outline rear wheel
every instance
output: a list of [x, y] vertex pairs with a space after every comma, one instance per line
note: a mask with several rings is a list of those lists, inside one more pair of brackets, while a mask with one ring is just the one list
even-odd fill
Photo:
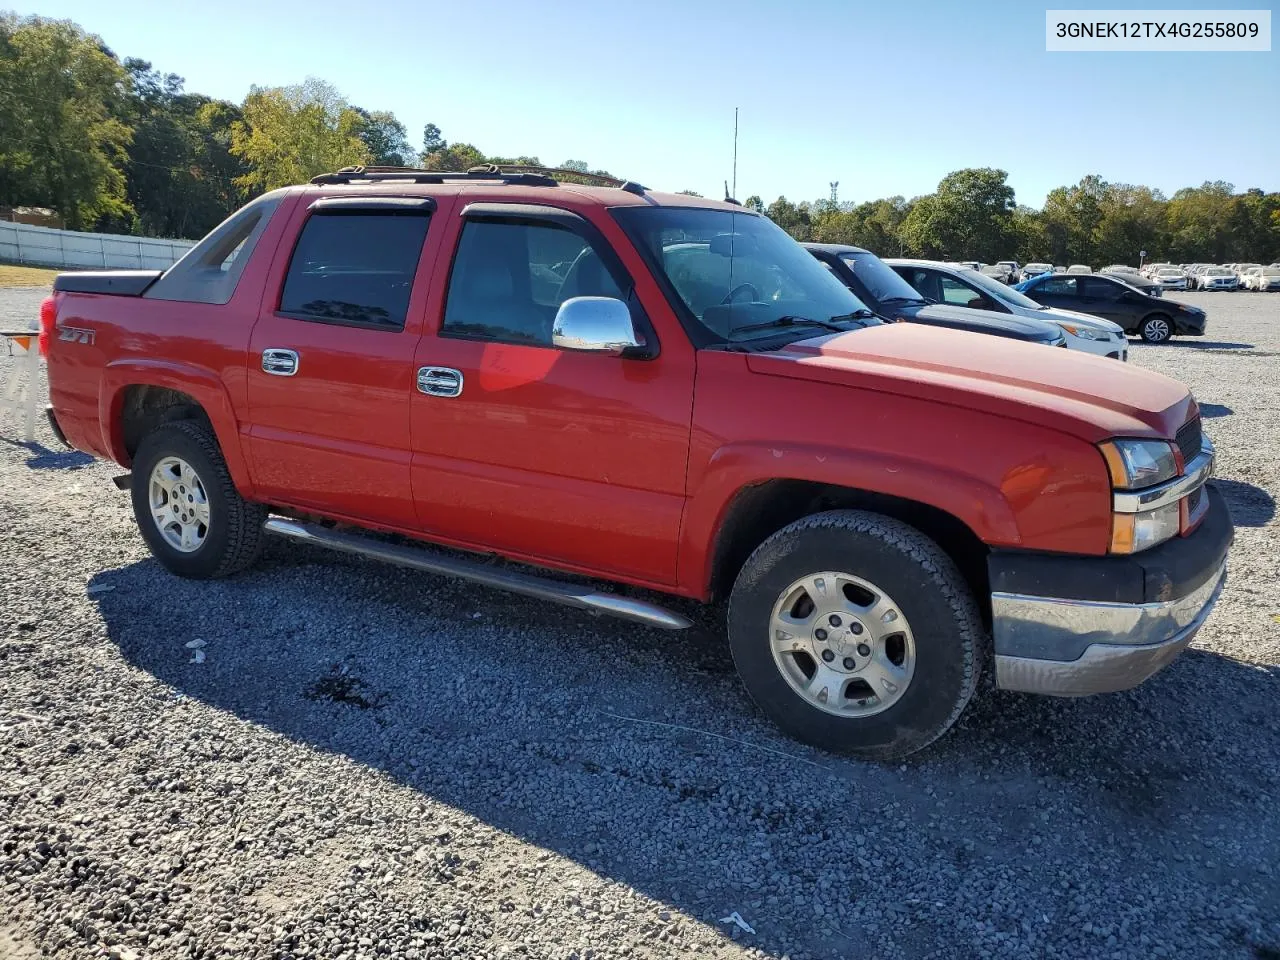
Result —
[[914, 528], [893, 519], [861, 511], [834, 511], [803, 518], [768, 538], [750, 557], [735, 582], [729, 609], [729, 639], [735, 663], [749, 694], [786, 733], [822, 748], [882, 759], [901, 757], [925, 747], [952, 726], [972, 696], [977, 683], [986, 640], [976, 603], [960, 572], [939, 546]]
[[1167, 342], [1172, 336], [1172, 324], [1169, 318], [1162, 314], [1154, 314], [1144, 319], [1140, 328], [1140, 336], [1146, 342], [1155, 344]]
[[131, 482], [132, 503], [139, 529], [153, 555], [170, 571], [181, 576], [200, 579], [223, 577], [251, 566], [260, 553], [266, 509], [239, 497], [210, 426], [192, 419], [166, 423], [144, 437], [133, 459]]

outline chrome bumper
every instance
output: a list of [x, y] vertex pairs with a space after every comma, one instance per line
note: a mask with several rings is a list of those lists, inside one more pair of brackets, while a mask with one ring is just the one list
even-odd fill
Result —
[[[1225, 562], [1205, 584], [1186, 596], [1173, 601], [1141, 604], [1104, 603], [993, 593], [993, 627], [997, 686], [1003, 689], [1060, 696], [1079, 696], [1123, 690], [1135, 687], [1176, 658], [1193, 639], [1209, 615], [1226, 582]], [[1028, 647], [1064, 652], [1069, 659], [1036, 658], [1000, 654], [1001, 649]]]

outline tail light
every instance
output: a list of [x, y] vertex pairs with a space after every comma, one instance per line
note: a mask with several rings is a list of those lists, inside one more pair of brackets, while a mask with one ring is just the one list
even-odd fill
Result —
[[54, 297], [50, 296], [44, 299], [40, 307], [40, 321], [38, 341], [39, 352], [41, 356], [47, 357], [54, 330], [56, 317], [56, 306]]

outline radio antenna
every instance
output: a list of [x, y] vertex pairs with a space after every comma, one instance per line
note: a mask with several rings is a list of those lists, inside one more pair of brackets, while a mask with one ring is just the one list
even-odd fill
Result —
[[736, 187], [737, 156], [738, 140], [738, 120], [739, 108], [735, 106], [734, 123], [733, 158], [732, 179], [733, 183], [732, 196], [736, 199], [737, 192]]

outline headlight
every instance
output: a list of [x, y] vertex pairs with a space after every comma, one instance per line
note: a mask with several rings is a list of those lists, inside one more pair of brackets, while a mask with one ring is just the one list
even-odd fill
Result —
[[1061, 323], [1060, 326], [1072, 335], [1081, 338], [1096, 341], [1106, 341], [1112, 338], [1108, 332], [1065, 323]]
[[1177, 535], [1180, 529], [1180, 503], [1174, 502], [1153, 510], [1137, 513], [1117, 513], [1113, 515], [1113, 527], [1110, 551], [1117, 554], [1133, 554], [1157, 545]]
[[1121, 490], [1142, 489], [1174, 478], [1178, 472], [1173, 444], [1162, 440], [1116, 440], [1101, 444], [1100, 448], [1108, 466], [1114, 488]]

